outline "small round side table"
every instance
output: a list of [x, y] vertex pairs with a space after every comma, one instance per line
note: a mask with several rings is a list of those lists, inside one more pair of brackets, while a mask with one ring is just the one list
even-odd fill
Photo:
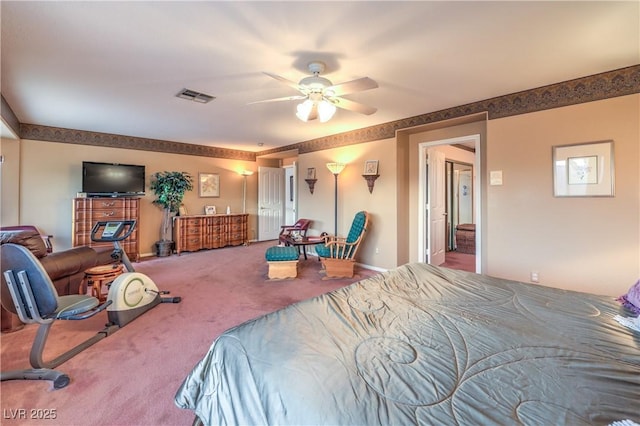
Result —
[[106, 301], [108, 292], [108, 285], [112, 283], [117, 277], [123, 273], [124, 268], [122, 264], [113, 264], [111, 265], [106, 265], [96, 266], [86, 270], [83, 284], [80, 289], [80, 293], [86, 293], [87, 286], [91, 288], [91, 295], [99, 299], [100, 303]]

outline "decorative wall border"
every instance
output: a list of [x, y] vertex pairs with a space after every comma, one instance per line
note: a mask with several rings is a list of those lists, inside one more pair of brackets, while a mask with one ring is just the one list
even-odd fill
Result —
[[479, 113], [487, 112], [489, 120], [600, 100], [633, 94], [640, 93], [640, 64], [629, 67], [510, 94], [451, 108], [352, 131], [315, 139], [258, 153], [258, 155], [270, 154], [295, 148], [300, 153], [306, 153], [344, 146], [391, 138], [395, 137], [397, 130], [429, 124]]
[[110, 134], [43, 126], [23, 123], [20, 127], [21, 138], [27, 139], [106, 147], [129, 149], [168, 153], [209, 157], [238, 160], [256, 161], [256, 153], [247, 151], [235, 150], [161, 140], [143, 138]]
[[249, 161], [254, 161], [259, 156], [297, 149], [299, 153], [306, 153], [396, 137], [397, 130], [404, 129], [484, 112], [488, 113], [489, 120], [633, 94], [640, 93], [640, 64], [629, 67], [510, 94], [451, 108], [333, 135], [259, 152], [252, 152], [159, 140], [66, 129], [29, 124], [20, 124], [20, 137], [26, 139], [151, 151]]

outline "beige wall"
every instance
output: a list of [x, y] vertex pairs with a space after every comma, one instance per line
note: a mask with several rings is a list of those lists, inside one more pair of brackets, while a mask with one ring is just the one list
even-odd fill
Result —
[[[418, 175], [419, 143], [480, 133], [482, 222], [477, 225], [482, 233], [483, 272], [499, 277], [528, 281], [531, 270], [539, 271], [541, 284], [615, 296], [624, 293], [640, 276], [640, 133], [640, 94], [617, 98], [494, 120], [474, 117], [472, 122], [458, 120], [399, 131], [396, 138], [303, 154], [298, 157], [298, 216], [314, 219], [310, 234], [334, 231], [334, 177], [325, 167], [326, 162], [341, 161], [349, 164], [339, 177], [338, 233], [345, 235], [357, 210], [367, 210], [373, 215], [370, 230], [363, 244], [359, 262], [384, 270], [417, 259]], [[198, 172], [221, 173], [221, 198], [199, 198], [196, 191], [187, 194], [185, 204], [190, 213], [202, 212], [203, 206], [209, 204], [239, 212], [242, 207], [242, 177], [236, 173], [241, 169], [257, 170], [258, 165], [275, 165], [269, 160], [250, 162], [26, 140], [3, 142], [2, 149], [6, 159], [2, 167], [2, 209], [4, 225], [15, 224], [16, 210], [6, 207], [20, 198], [20, 223], [34, 223], [53, 236], [57, 250], [71, 245], [71, 200], [81, 188], [80, 166], [83, 160], [145, 164], [148, 175], [162, 170], [185, 170], [197, 177]], [[552, 190], [551, 146], [602, 140], [614, 139], [616, 192], [614, 198], [554, 198]], [[158, 236], [161, 214], [149, 193], [142, 202], [141, 237], [142, 253], [149, 254]], [[257, 173], [248, 178], [247, 210], [250, 215], [250, 238], [257, 238]], [[371, 195], [362, 176], [365, 160], [379, 160], [380, 176]], [[318, 179], [312, 196], [304, 179], [308, 167], [315, 167]], [[503, 170], [503, 186], [487, 186], [487, 175], [492, 170]]]
[[20, 141], [16, 139], [6, 139], [2, 138], [0, 141], [0, 155], [2, 155], [4, 160], [0, 166], [0, 226], [8, 226], [17, 224], [19, 217], [19, 209], [20, 189], [18, 177], [20, 165]]
[[[194, 190], [186, 194], [184, 202], [189, 214], [204, 214], [204, 205], [215, 205], [219, 212], [223, 212], [228, 204], [233, 212], [242, 212], [243, 178], [237, 173], [243, 169], [256, 170], [256, 163], [250, 162], [151, 152], [27, 140], [22, 140], [22, 161], [19, 178], [21, 183], [20, 216], [19, 223], [24, 224], [35, 224], [44, 232], [54, 235], [55, 248], [59, 250], [71, 247], [72, 200], [81, 189], [81, 161], [117, 162], [128, 164], [146, 165], [147, 189], [152, 174], [158, 171], [187, 171], [194, 177]], [[161, 209], [152, 203], [154, 196], [149, 190], [141, 202], [141, 219], [139, 225], [141, 254], [146, 255], [154, 252], [153, 244], [159, 239]], [[220, 173], [220, 198], [199, 198], [197, 186], [198, 172]], [[247, 211], [250, 215], [249, 238], [256, 238], [256, 222], [257, 174], [247, 177]]]
[[[501, 119], [488, 122], [488, 170], [503, 170], [504, 186], [488, 186], [488, 228], [487, 273], [528, 282], [532, 270], [540, 272], [540, 283], [571, 289], [617, 296], [626, 291], [640, 276], [640, 133], [640, 95], [632, 95]], [[613, 140], [615, 165], [615, 198], [557, 198], [553, 196], [552, 179], [552, 146], [596, 141]]]
[[[298, 217], [313, 219], [309, 234], [317, 235], [324, 231], [334, 234], [334, 215], [335, 179], [325, 164], [329, 162], [345, 162], [347, 166], [338, 177], [338, 235], [346, 236], [356, 213], [362, 209], [371, 213], [370, 224], [366, 237], [359, 250], [358, 261], [363, 264], [385, 269], [396, 267], [397, 240], [395, 236], [396, 224], [396, 192], [395, 141], [392, 139], [355, 145], [300, 155], [298, 161], [299, 196], [298, 201]], [[367, 183], [363, 176], [365, 160], [378, 160], [380, 177], [376, 180], [373, 192], [369, 193]], [[313, 195], [304, 179], [309, 167], [315, 167], [317, 180]]]

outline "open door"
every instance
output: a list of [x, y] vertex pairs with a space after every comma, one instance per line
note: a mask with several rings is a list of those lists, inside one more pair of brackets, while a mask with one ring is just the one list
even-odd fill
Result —
[[284, 206], [283, 202], [285, 198], [284, 183], [285, 172], [283, 168], [263, 167], [259, 167], [258, 172], [258, 241], [277, 240], [283, 221]]
[[429, 260], [428, 263], [437, 266], [445, 262], [446, 242], [446, 225], [447, 225], [445, 171], [445, 154], [433, 148], [427, 150], [428, 178], [428, 199], [427, 201], [429, 238], [428, 245]]
[[[442, 191], [446, 199], [446, 187], [444, 183], [447, 174], [442, 169], [446, 168], [446, 158], [444, 161], [435, 159], [436, 154], [431, 151], [434, 147], [450, 145], [462, 145], [475, 151], [473, 155], [474, 159], [468, 162], [471, 166], [469, 189], [473, 212], [463, 212], [471, 215], [473, 222], [477, 224], [475, 238], [476, 242], [475, 273], [482, 273], [482, 212], [481, 179], [482, 175], [480, 134], [471, 135], [435, 141], [423, 142], [419, 144], [419, 170], [418, 201], [420, 208], [418, 212], [418, 234], [422, 237], [417, 239], [418, 247], [417, 258], [426, 263], [437, 265], [441, 264], [438, 258], [441, 253], [446, 253], [446, 238], [439, 233], [446, 232], [447, 216], [444, 216], [446, 203], [442, 198]], [[440, 226], [439, 219], [443, 218], [444, 225]], [[438, 203], [442, 203], [443, 210], [439, 209]], [[458, 212], [460, 216], [462, 212]]]
[[285, 181], [284, 220], [283, 224], [286, 225], [295, 223], [297, 219], [297, 205], [296, 170], [295, 162], [293, 165], [283, 167], [285, 174]]

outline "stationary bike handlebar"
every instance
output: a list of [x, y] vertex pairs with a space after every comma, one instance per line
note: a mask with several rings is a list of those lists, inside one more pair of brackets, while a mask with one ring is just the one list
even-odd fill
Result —
[[[116, 242], [124, 240], [129, 237], [136, 227], [136, 220], [120, 220], [116, 221], [98, 221], [91, 230], [91, 240], [95, 242]], [[103, 229], [102, 233], [99, 231]]]
[[136, 224], [136, 220], [116, 220], [112, 221], [98, 221], [91, 230], [91, 240], [95, 242], [112, 242], [114, 246], [114, 250], [111, 257], [122, 262], [128, 272], [136, 272], [128, 257], [126, 252], [121, 247], [119, 242], [129, 237], [135, 228]]

